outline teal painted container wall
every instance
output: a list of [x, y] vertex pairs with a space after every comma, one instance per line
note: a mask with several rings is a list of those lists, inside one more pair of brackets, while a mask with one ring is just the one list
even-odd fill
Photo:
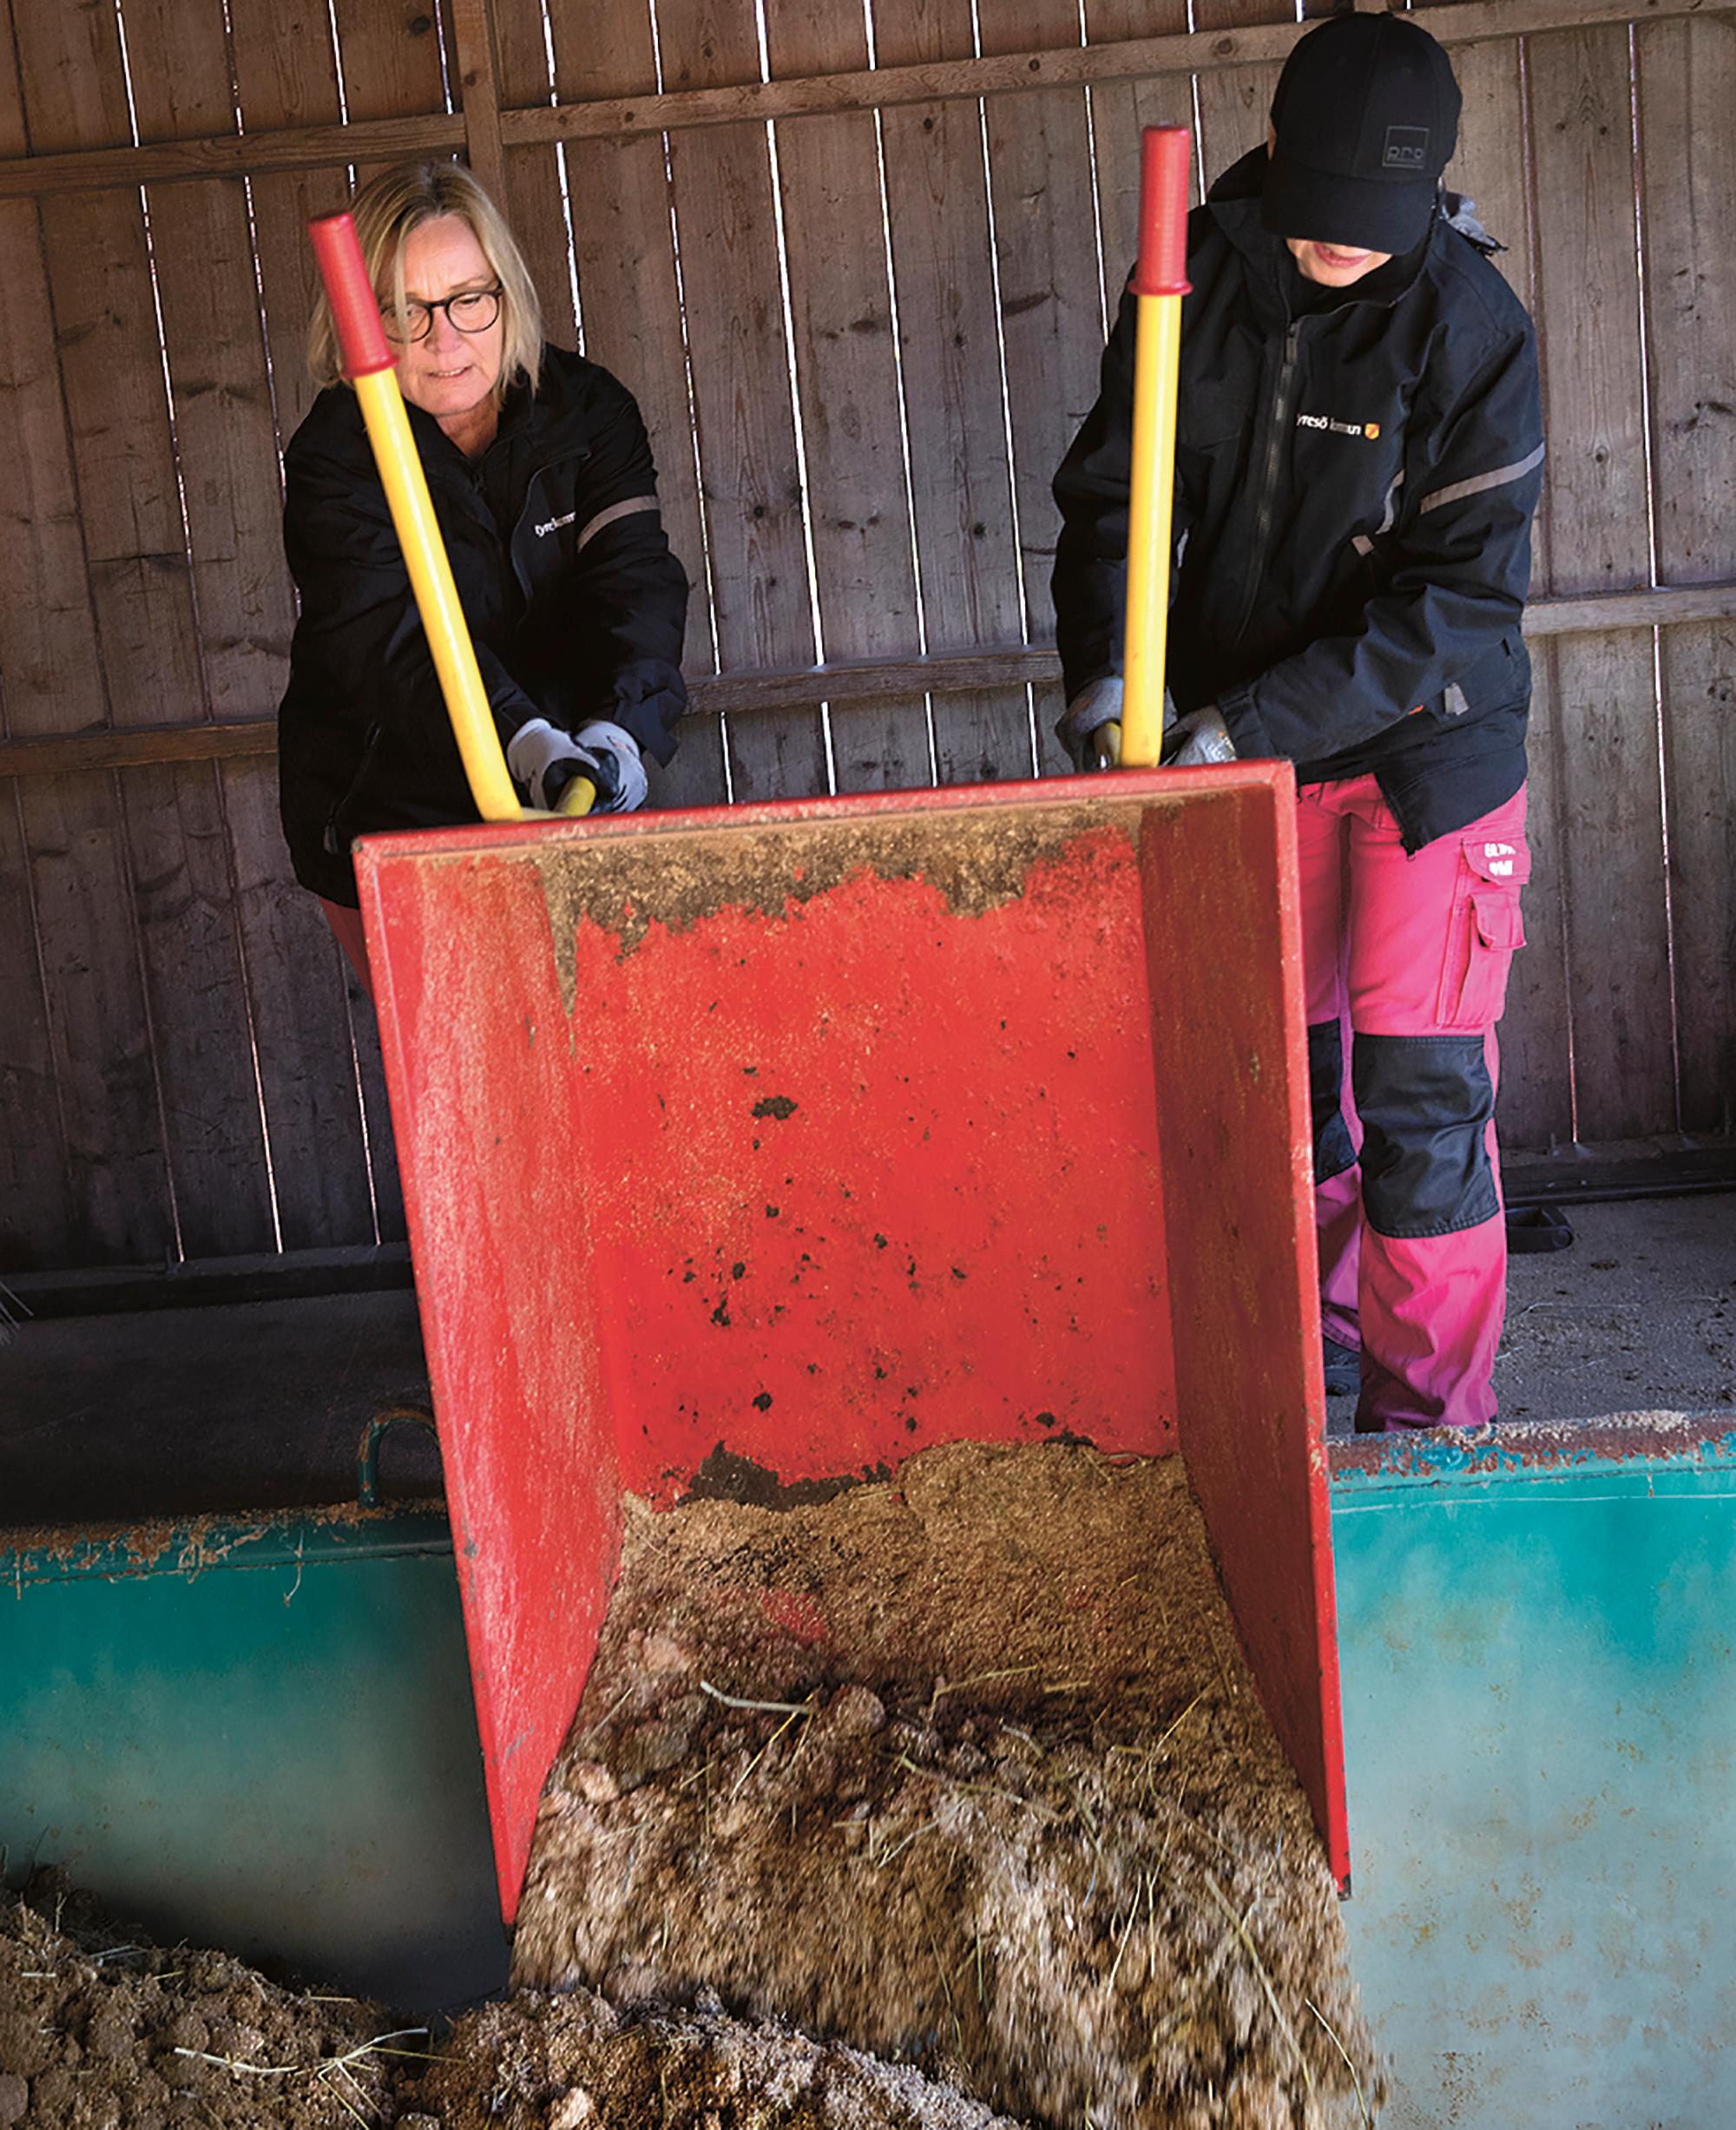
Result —
[[1499, 1431], [1494, 1451], [1424, 1443], [1372, 1456], [1334, 1477], [1334, 1518], [1354, 1893], [1345, 1911], [1361, 1993], [1395, 2074], [1384, 2130], [1714, 2130], [1736, 2118], [1736, 1436], [1727, 1418], [1712, 1428], [1686, 1424]]
[[118, 1915], [163, 1934], [287, 1965], [311, 1978], [419, 2012], [492, 1993], [505, 1979], [505, 1943], [496, 1898], [482, 1772], [448, 1526], [440, 1514], [354, 1511], [312, 1518], [40, 1535], [0, 1542], [0, 1836], [14, 1882], [34, 1858], [62, 1864]]

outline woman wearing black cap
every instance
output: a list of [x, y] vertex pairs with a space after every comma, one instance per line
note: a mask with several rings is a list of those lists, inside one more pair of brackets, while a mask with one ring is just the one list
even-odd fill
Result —
[[[1190, 219], [1178, 417], [1174, 586], [1167, 682], [1177, 711], [1164, 757], [1180, 765], [1275, 755], [1295, 763], [1322, 1296], [1329, 1387], [1359, 1387], [1359, 1429], [1479, 1424], [1495, 1417], [1490, 1375], [1504, 1315], [1506, 1247], [1492, 1125], [1499, 1021], [1529, 865], [1523, 820], [1529, 664], [1520, 629], [1543, 453], [1533, 326], [1487, 253], [1494, 247], [1438, 182], [1455, 145], [1460, 94], [1442, 48], [1409, 20], [1383, 14], [1336, 16], [1297, 43], [1279, 82], [1268, 142], [1231, 168]], [[1103, 725], [1118, 717], [1135, 324], [1129, 295], [1104, 357], [1101, 393], [1055, 482], [1063, 521], [1053, 582], [1069, 705], [1060, 733], [1082, 766], [1098, 759]], [[1348, 1088], [1341, 1029], [1352, 1029]]]

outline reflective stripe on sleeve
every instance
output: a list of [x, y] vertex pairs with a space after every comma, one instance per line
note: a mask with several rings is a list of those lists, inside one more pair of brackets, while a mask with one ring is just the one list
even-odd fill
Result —
[[1524, 459], [1445, 486], [1425, 496], [1417, 506], [1418, 516], [1516, 481], [1535, 470], [1545, 458], [1545, 447], [1542, 443]]
[[611, 523], [628, 516], [645, 511], [655, 511], [660, 508], [655, 495], [644, 495], [621, 501], [596, 514], [582, 527], [576, 537], [575, 551], [582, 550], [588, 542]]

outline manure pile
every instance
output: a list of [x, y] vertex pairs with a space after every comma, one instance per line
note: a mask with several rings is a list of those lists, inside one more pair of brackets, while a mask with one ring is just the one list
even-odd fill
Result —
[[[922, 2075], [981, 2105], [1064, 2130], [1266, 2129], [1371, 2120], [1380, 2081], [1347, 1972], [1337, 1901], [1303, 1798], [1264, 1718], [1236, 1644], [1179, 1458], [1116, 1464], [1082, 1447], [963, 1444], [928, 1451], [883, 1483], [784, 1510], [698, 1501], [661, 1515], [630, 1505], [622, 1571], [581, 1709], [544, 1794], [515, 1945], [514, 1983], [529, 1991], [595, 1991], [621, 2014], [692, 2008], [774, 2021]], [[941, 2116], [892, 2114], [836, 2119], [940, 2123]], [[748, 2113], [722, 2120], [833, 2120]]]

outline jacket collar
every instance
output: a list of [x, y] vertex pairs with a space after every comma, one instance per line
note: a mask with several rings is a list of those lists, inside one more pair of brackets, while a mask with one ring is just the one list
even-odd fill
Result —
[[545, 346], [537, 391], [534, 397], [522, 379], [509, 389], [503, 398], [496, 435], [478, 461], [469, 462], [428, 412], [406, 402], [406, 411], [425, 465], [449, 462], [456, 467], [475, 470], [496, 452], [513, 457], [523, 449], [540, 464], [582, 447], [588, 440], [588, 428], [570, 366], [578, 359], [551, 346]]

